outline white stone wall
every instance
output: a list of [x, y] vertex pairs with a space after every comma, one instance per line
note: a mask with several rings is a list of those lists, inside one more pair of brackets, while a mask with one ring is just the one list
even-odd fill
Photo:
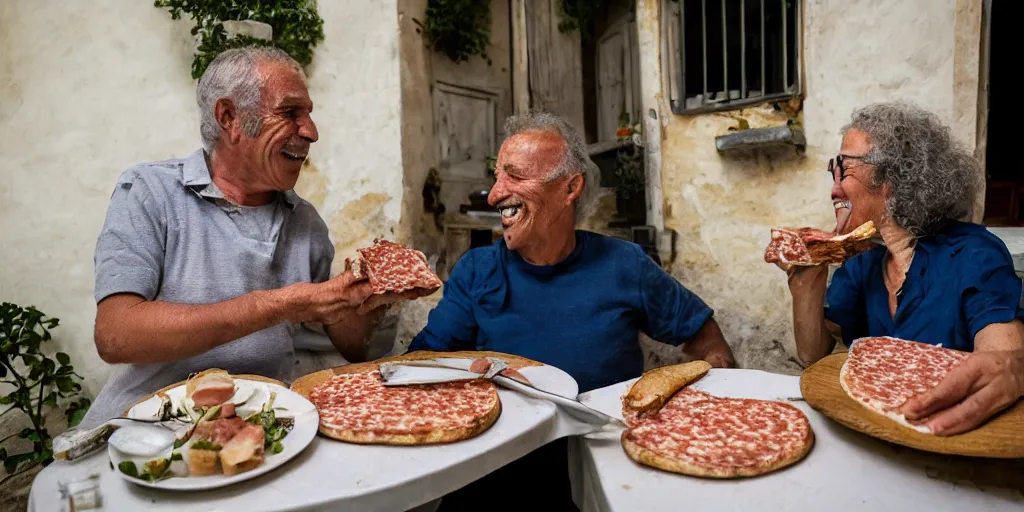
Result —
[[[0, 3], [0, 156], [0, 300], [33, 305], [62, 321], [55, 334], [58, 347], [70, 354], [90, 393], [96, 393], [110, 371], [94, 350], [93, 249], [115, 181], [123, 169], [138, 162], [184, 156], [200, 146], [194, 82], [190, 75], [192, 43], [189, 20], [172, 21], [168, 13], [144, 0], [91, 0], [83, 3], [60, 0], [5, 0]], [[312, 202], [328, 223], [341, 261], [376, 236], [389, 236], [399, 222], [402, 194], [397, 0], [352, 0], [344, 2], [319, 2], [326, 34], [308, 74], [320, 136], [297, 188], [300, 194]]]

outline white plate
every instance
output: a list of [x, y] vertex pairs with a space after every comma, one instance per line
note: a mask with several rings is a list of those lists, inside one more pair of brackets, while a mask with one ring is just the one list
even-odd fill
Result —
[[[269, 397], [270, 392], [276, 393], [274, 407], [278, 416], [291, 416], [295, 418], [294, 428], [281, 442], [283, 449], [280, 453], [274, 454], [267, 452], [264, 463], [255, 469], [231, 476], [221, 474], [204, 476], [176, 476], [155, 482], [149, 482], [128, 476], [115, 469], [114, 471], [120, 478], [137, 485], [154, 488], [173, 490], [199, 490], [219, 488], [254, 478], [273, 470], [299, 454], [311, 443], [318, 430], [319, 417], [314, 405], [300, 395], [288, 389], [275, 384], [241, 379], [234, 379], [239, 390], [238, 396], [243, 389], [247, 395], [251, 388], [256, 395], [245, 406], [255, 407], [262, 405]], [[128, 418], [154, 418], [160, 406], [160, 398], [155, 396], [129, 409]], [[178, 403], [185, 395], [185, 386], [181, 385], [166, 392], [174, 404]], [[180, 473], [182, 462], [178, 461], [171, 467]]]
[[578, 384], [570, 375], [558, 368], [546, 365], [520, 368], [519, 372], [530, 381], [533, 386], [544, 391], [571, 399], [576, 399], [578, 392]]

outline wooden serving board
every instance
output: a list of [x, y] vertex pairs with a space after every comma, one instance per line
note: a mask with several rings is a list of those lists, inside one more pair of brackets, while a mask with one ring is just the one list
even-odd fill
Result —
[[954, 436], [937, 436], [916, 431], [868, 409], [855, 401], [846, 394], [839, 383], [840, 372], [848, 353], [837, 353], [824, 358], [805, 370], [800, 377], [801, 391], [807, 403], [823, 414], [847, 427], [873, 437], [901, 445], [925, 451], [953, 455], [1006, 459], [1024, 458], [1024, 402], [1021, 401], [974, 430]]

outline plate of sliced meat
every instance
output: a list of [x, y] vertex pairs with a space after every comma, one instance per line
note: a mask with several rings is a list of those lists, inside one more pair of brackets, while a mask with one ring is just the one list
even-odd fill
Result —
[[869, 337], [855, 340], [849, 352], [830, 355], [805, 370], [801, 376], [801, 390], [809, 405], [842, 425], [880, 439], [921, 450], [946, 454], [996, 458], [1024, 458], [1024, 402], [1019, 402], [973, 430], [954, 436], [935, 436], [924, 426], [911, 424], [897, 411], [905, 401], [934, 387], [954, 368], [968, 357], [968, 353], [912, 341], [889, 337]]
[[112, 468], [122, 479], [141, 486], [172, 490], [199, 490], [223, 487], [270, 472], [302, 452], [315, 437], [319, 420], [316, 409], [308, 400], [274, 380], [252, 375], [231, 375], [220, 369], [211, 369], [192, 376], [186, 381], [160, 390], [129, 408], [125, 417], [142, 420], [161, 420], [152, 424], [125, 425], [115, 430], [107, 444]]
[[634, 383], [622, 400], [622, 415], [629, 428], [622, 433], [620, 440], [626, 455], [637, 463], [674, 473], [707, 478], [730, 478], [753, 477], [773, 472], [798, 462], [806, 456], [814, 444], [814, 435], [806, 415], [797, 408], [783, 401], [719, 397], [687, 386], [705, 375], [712, 368], [704, 360], [650, 370]]
[[791, 229], [787, 228], [772, 228], [771, 233], [771, 240], [765, 252], [764, 258], [767, 263], [781, 263], [800, 266], [812, 266], [826, 264], [838, 264], [858, 254], [875, 246], [871, 239], [877, 236], [877, 229], [871, 220], [847, 234], [839, 235], [810, 228]]

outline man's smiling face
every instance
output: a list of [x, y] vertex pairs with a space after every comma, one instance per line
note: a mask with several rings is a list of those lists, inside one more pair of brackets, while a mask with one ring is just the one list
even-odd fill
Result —
[[573, 218], [575, 214], [573, 203], [574, 199], [568, 185], [569, 176], [549, 179], [563, 159], [566, 149], [566, 143], [556, 131], [525, 131], [509, 137], [502, 146], [498, 154], [495, 174], [496, 182], [489, 192], [488, 203], [500, 211], [506, 245], [510, 250], [517, 251], [534, 246], [539, 246], [554, 238], [574, 235], [571, 221], [567, 230], [561, 228], [566, 217]]
[[259, 179], [268, 190], [289, 190], [293, 188], [309, 151], [310, 145], [318, 139], [317, 128], [311, 118], [313, 106], [303, 77], [295, 70], [283, 63], [275, 62], [260, 62], [260, 74], [267, 80], [261, 92], [261, 104], [259, 116], [260, 132], [254, 137], [244, 136], [241, 142], [251, 160], [250, 168], [259, 170]]

